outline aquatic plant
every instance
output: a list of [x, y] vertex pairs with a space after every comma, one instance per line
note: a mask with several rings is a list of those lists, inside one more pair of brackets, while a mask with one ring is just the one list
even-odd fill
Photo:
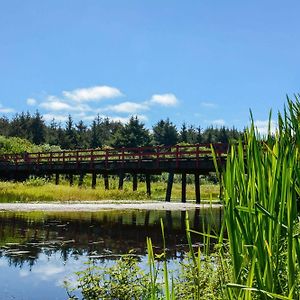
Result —
[[269, 130], [268, 136], [262, 139], [256, 131], [253, 120], [251, 126], [246, 132], [244, 144], [232, 145], [227, 159], [226, 170], [223, 176], [224, 192], [224, 219], [228, 242], [221, 235], [220, 243], [224, 245], [222, 251], [230, 253], [230, 264], [232, 271], [232, 282], [228, 284], [227, 295], [228, 299], [300, 299], [300, 254], [299, 221], [300, 186], [300, 103], [297, 96], [295, 101], [287, 100], [287, 106], [283, 115], [279, 114], [278, 119], [278, 130], [273, 136]]

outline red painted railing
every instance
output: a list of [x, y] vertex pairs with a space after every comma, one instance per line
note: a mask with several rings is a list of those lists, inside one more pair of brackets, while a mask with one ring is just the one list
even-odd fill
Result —
[[50, 152], [24, 153], [20, 154], [5, 154], [0, 156], [0, 162], [10, 162], [16, 164], [44, 164], [67, 163], [75, 163], [79, 164], [84, 162], [95, 163], [104, 161], [107, 167], [109, 162], [117, 161], [122, 163], [123, 165], [127, 162], [140, 162], [148, 160], [155, 161], [158, 165], [160, 161], [176, 161], [177, 164], [183, 160], [191, 159], [197, 161], [206, 157], [212, 157], [211, 146], [212, 146], [217, 156], [219, 157], [227, 155], [228, 145], [226, 144], [217, 143], [215, 144], [203, 144], [187, 145], [165, 146], [130, 148], [106, 149], [95, 149], [73, 150]]

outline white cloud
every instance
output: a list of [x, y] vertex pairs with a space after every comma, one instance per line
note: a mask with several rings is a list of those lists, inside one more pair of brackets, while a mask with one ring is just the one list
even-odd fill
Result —
[[[100, 117], [105, 118], [109, 118], [111, 121], [120, 122], [124, 124], [129, 122], [129, 121], [132, 116], [125, 117], [117, 116], [104, 116], [104, 115]], [[148, 121], [148, 117], [146, 115], [142, 115], [143, 114], [139, 115], [133, 115], [134, 117], [136, 116], [139, 120], [143, 122]]]
[[175, 95], [171, 93], [166, 93], [168, 94], [156, 94], [151, 97], [150, 102], [152, 104], [158, 104], [164, 106], [176, 106], [179, 102]]
[[28, 98], [26, 101], [27, 105], [32, 106], [33, 106], [37, 104], [37, 100], [33, 98]]
[[123, 95], [120, 91], [119, 89], [113, 87], [105, 86], [95, 86], [93, 87], [76, 89], [71, 91], [63, 91], [63, 95], [67, 98], [76, 101], [84, 101], [99, 100], [107, 98], [114, 98], [119, 97]]
[[211, 124], [217, 126], [224, 126], [226, 124], [225, 120], [221, 119], [218, 119], [211, 121]]
[[52, 111], [67, 111], [84, 112], [93, 110], [86, 104], [75, 103], [68, 103], [68, 102], [57, 97], [52, 95], [49, 95], [44, 102], [42, 102], [39, 106], [47, 110]]
[[[255, 122], [254, 120], [254, 125], [258, 132], [263, 135], [267, 135], [268, 133], [269, 120], [256, 120]], [[271, 128], [271, 133], [274, 134], [277, 128], [277, 123], [273, 120], [271, 120], [271, 124], [270, 130]]]
[[148, 117], [147, 116], [142, 114], [137, 114], [139, 115], [136, 115], [139, 120], [143, 122], [144, 122], [148, 121]]
[[0, 113], [12, 113], [16, 111], [12, 108], [6, 108], [2, 106], [4, 105], [0, 104]]
[[56, 100], [54, 101], [43, 102], [39, 105], [43, 108], [47, 110], [54, 111], [66, 110], [70, 110], [74, 109], [68, 104], [59, 100]]
[[129, 102], [124, 102], [116, 105], [108, 106], [103, 110], [105, 110], [112, 111], [118, 113], [136, 113], [136, 112], [149, 109], [149, 107], [145, 104], [141, 103]]
[[49, 122], [53, 120], [54, 118], [56, 121], [63, 122], [67, 121], [68, 117], [69, 116], [57, 114], [46, 113], [48, 114], [43, 114], [43, 119], [47, 122]]
[[202, 102], [199, 104], [203, 107], [208, 108], [217, 108], [218, 107], [215, 103], [211, 102]]
[[43, 265], [35, 267], [37, 268], [32, 269], [32, 273], [39, 275], [42, 280], [50, 280], [50, 277], [53, 277], [58, 275], [59, 274], [64, 272], [64, 268], [60, 266], [57, 266], [53, 264], [52, 265], [48, 263], [48, 264]]

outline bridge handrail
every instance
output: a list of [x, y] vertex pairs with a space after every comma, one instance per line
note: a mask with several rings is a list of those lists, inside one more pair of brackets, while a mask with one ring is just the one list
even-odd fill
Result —
[[217, 143], [211, 144], [205, 144], [184, 145], [166, 146], [153, 146], [124, 148], [90, 149], [82, 149], [46, 152], [40, 152], [16, 154], [6, 154], [0, 155], [0, 162], [10, 162], [16, 164], [20, 164], [24, 163], [28, 164], [59, 163], [74, 163], [89, 162], [93, 163], [101, 161], [122, 161], [123, 163], [127, 161], [138, 161], [150, 159], [158, 161], [167, 160], [174, 160], [177, 162], [186, 159], [191, 159], [198, 160], [206, 156], [211, 157], [211, 146], [215, 148], [215, 153], [219, 156], [224, 156], [227, 154], [228, 144]]

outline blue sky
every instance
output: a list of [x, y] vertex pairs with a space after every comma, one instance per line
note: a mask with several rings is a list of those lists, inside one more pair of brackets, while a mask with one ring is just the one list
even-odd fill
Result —
[[20, 111], [42, 111], [47, 121], [54, 117], [62, 123], [70, 112], [76, 119], [82, 119], [88, 122], [98, 114], [125, 121], [132, 114], [138, 115], [148, 127], [162, 118], [169, 118], [180, 127], [181, 122], [205, 127], [211, 124], [242, 128], [248, 123], [250, 107], [259, 126], [264, 126], [271, 108], [276, 112], [284, 106], [286, 94], [292, 95], [299, 92], [300, 46], [299, 1], [258, 1], [240, 1], [236, 0], [218, 1], [122, 0], [69, 0], [21, 1], [0, 1], [0, 114], [11, 116]]

